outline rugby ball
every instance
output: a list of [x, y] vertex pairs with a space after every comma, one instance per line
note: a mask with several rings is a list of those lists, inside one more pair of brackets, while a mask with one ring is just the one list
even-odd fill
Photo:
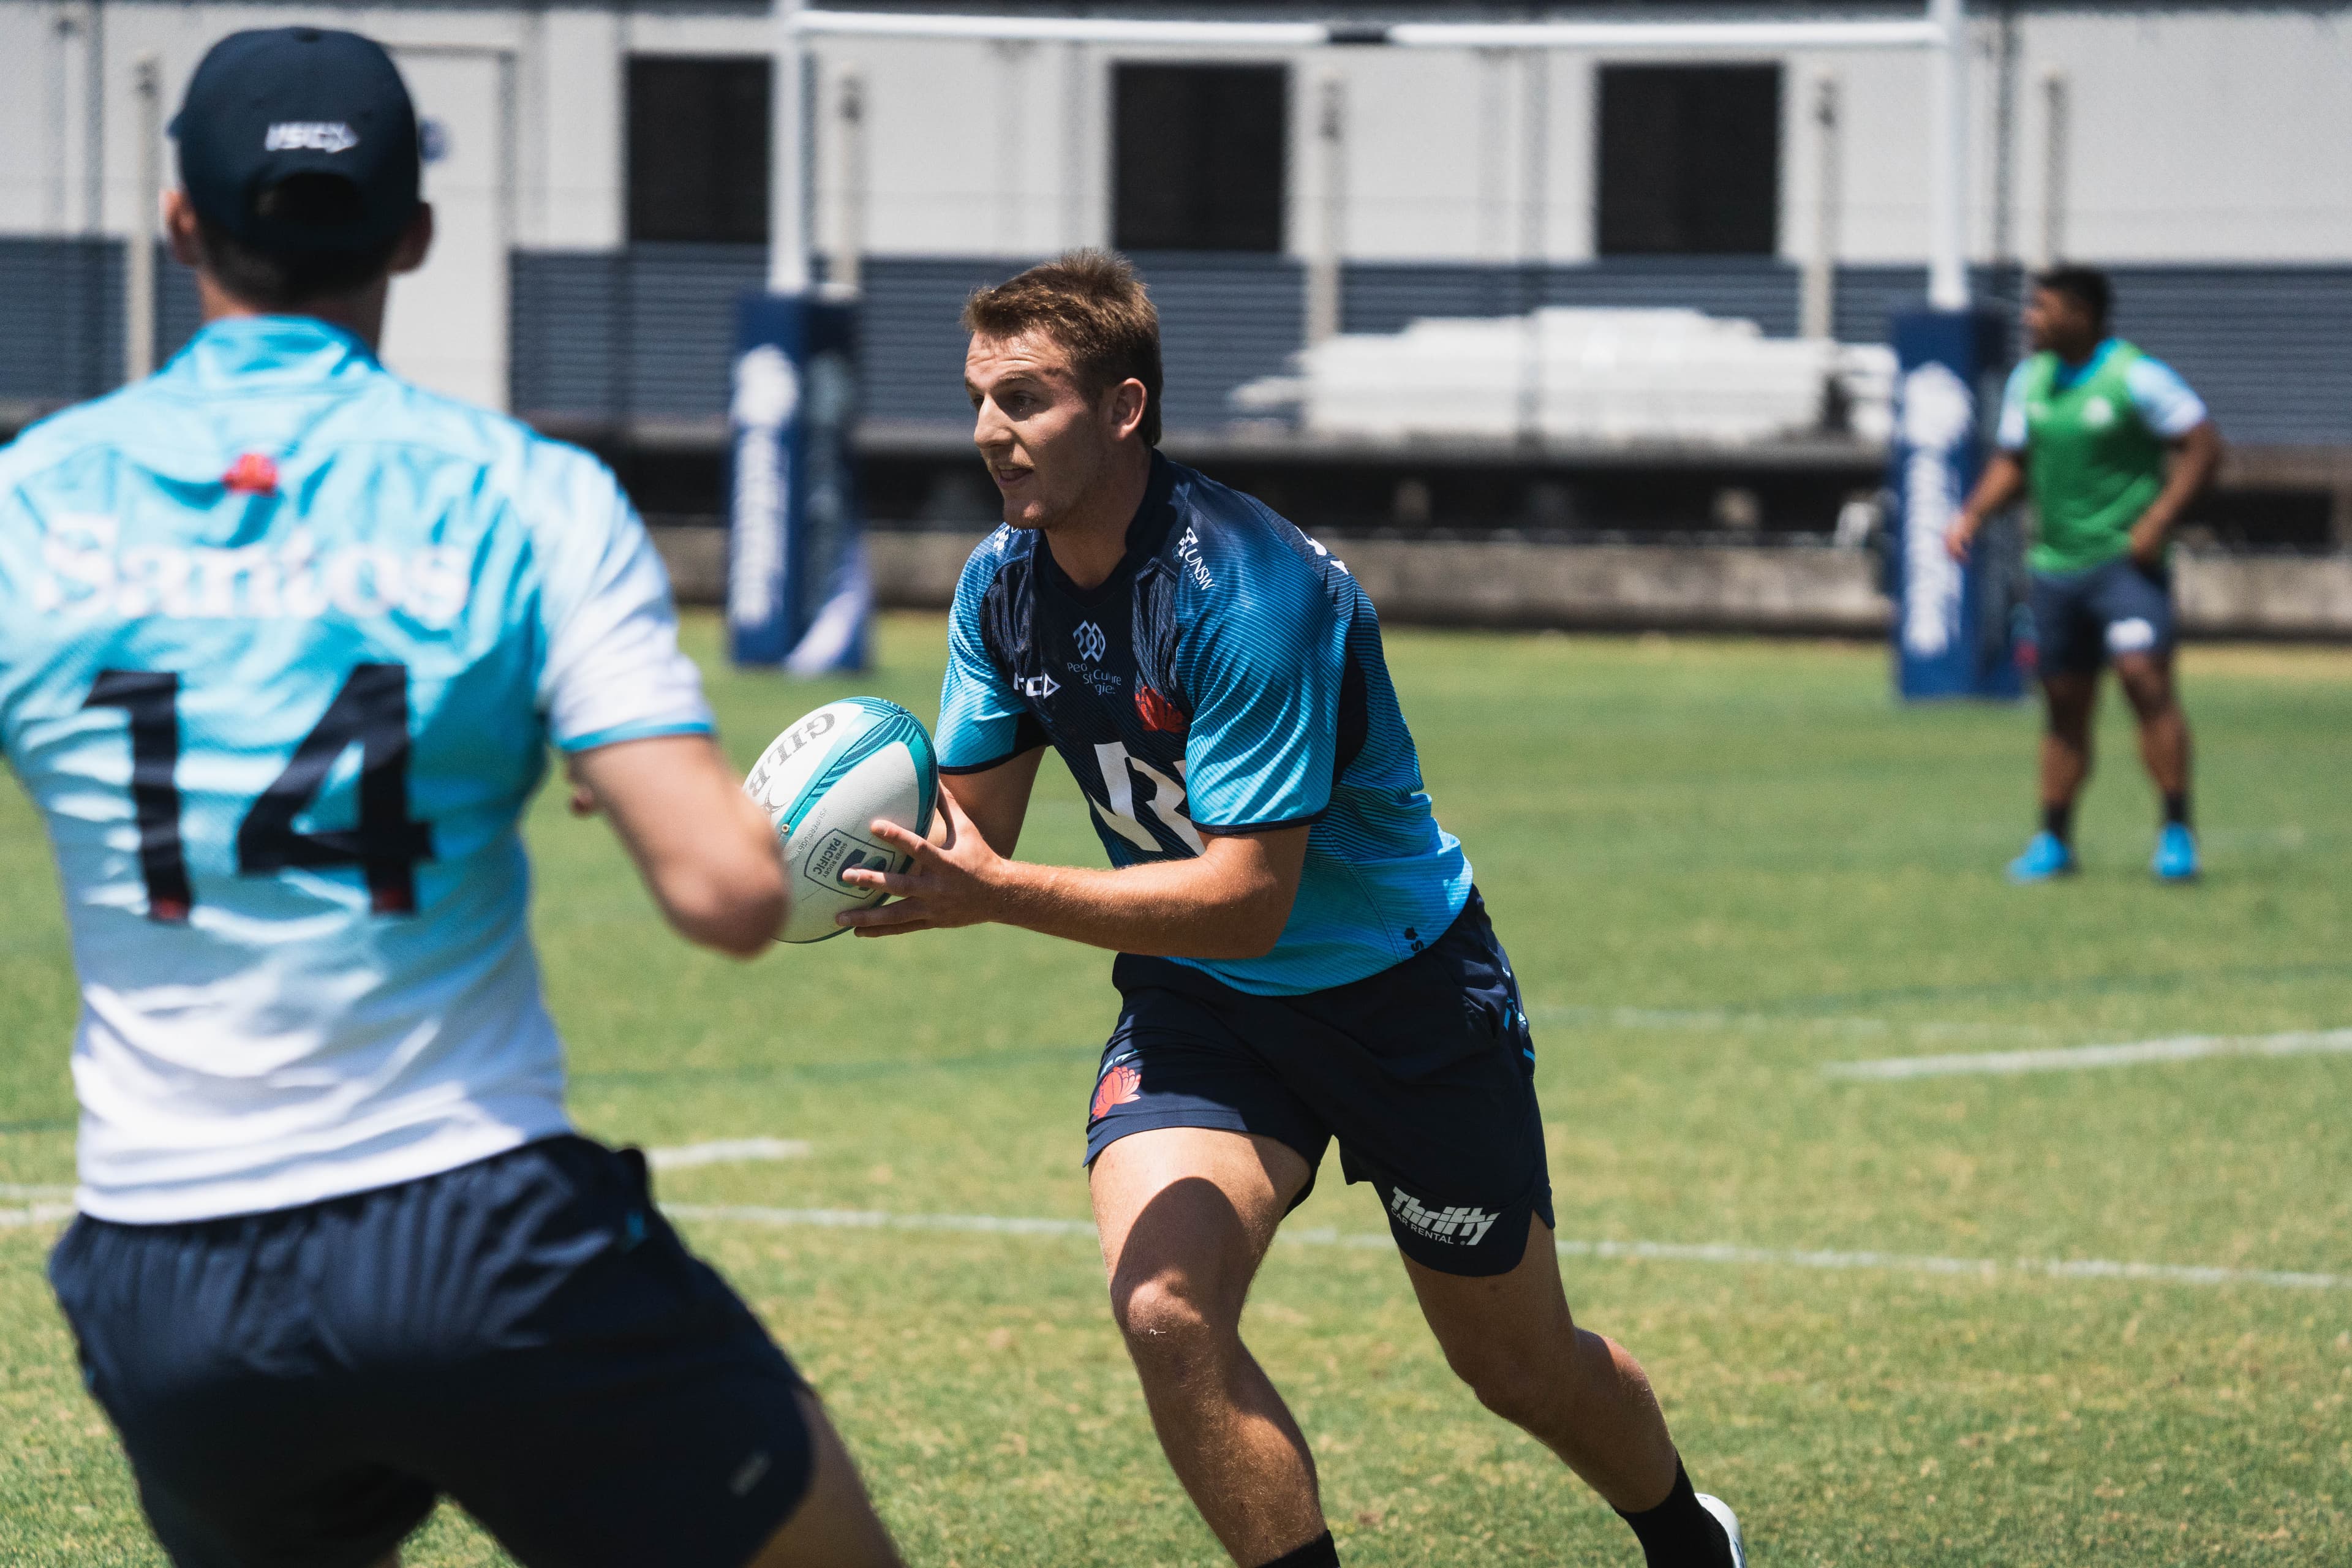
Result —
[[778, 938], [787, 942], [808, 943], [843, 934], [835, 915], [882, 902], [886, 893], [841, 880], [853, 868], [903, 871], [911, 858], [875, 837], [869, 825], [878, 818], [925, 835], [931, 825], [937, 790], [936, 760], [929, 735], [914, 714], [887, 700], [861, 697], [834, 701], [799, 719], [771, 743], [747, 775], [744, 790], [768, 815], [782, 842], [790, 893], [790, 911]]

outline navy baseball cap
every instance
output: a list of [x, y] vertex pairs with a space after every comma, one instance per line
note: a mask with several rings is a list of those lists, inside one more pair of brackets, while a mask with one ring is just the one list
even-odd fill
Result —
[[[238, 32], [217, 42], [199, 63], [170, 129], [178, 144], [181, 184], [199, 215], [234, 237], [266, 252], [362, 251], [390, 243], [413, 217], [419, 202], [421, 162], [418, 123], [412, 100], [390, 56], [374, 41], [347, 31], [293, 26]], [[295, 176], [326, 176], [300, 181], [301, 201], [272, 198]]]

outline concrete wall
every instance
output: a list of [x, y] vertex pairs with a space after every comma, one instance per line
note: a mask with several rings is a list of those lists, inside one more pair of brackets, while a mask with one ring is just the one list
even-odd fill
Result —
[[[2011, 34], [1979, 16], [1971, 242], [1979, 258], [1992, 246], [2000, 145], [1995, 112], [2005, 71], [2015, 106], [2009, 145], [2011, 243], [2030, 253], [2042, 196], [2047, 135], [2041, 78], [2063, 70], [2072, 91], [2067, 249], [2099, 260], [2305, 261], [2351, 258], [2352, 5], [2305, 5], [2021, 7]], [[232, 28], [306, 21], [360, 26], [394, 45], [408, 61], [457, 52], [507, 62], [503, 222], [522, 247], [610, 247], [622, 238], [624, 58], [630, 52], [761, 54], [772, 43], [763, 7], [501, 5], [455, 0], [355, 6], [155, 0], [0, 0], [0, 143], [21, 154], [0, 163], [0, 234], [124, 233], [142, 220], [130, 81], [138, 55], [158, 54], [169, 108], [206, 45]], [[871, 247], [882, 254], [1023, 255], [1108, 237], [1108, 69], [1116, 58], [1204, 58], [1213, 52], [841, 38], [822, 43], [824, 128], [840, 72], [856, 67], [868, 83]], [[1541, 128], [1542, 257], [1571, 262], [1591, 253], [1595, 58], [1566, 53], [1539, 61], [1486, 53], [1343, 49], [1221, 53], [1295, 63], [1293, 153], [1309, 147], [1314, 78], [1339, 71], [1350, 104], [1346, 251], [1356, 258], [1494, 260], [1525, 258], [1530, 130]], [[1811, 81], [1830, 71], [1842, 88], [1844, 175], [1835, 224], [1848, 261], [1918, 261], [1926, 249], [1927, 65], [1917, 55], [1786, 56], [1782, 250], [1793, 258], [1809, 249], [1818, 198]], [[1294, 157], [1292, 247], [1314, 233], [1319, 160]], [[819, 151], [820, 234], [837, 224], [838, 148]]]
[[[1391, 623], [1591, 629], [1672, 629], [1785, 635], [1881, 636], [1889, 626], [1890, 605], [1878, 591], [1876, 560], [1861, 551], [1694, 545], [1551, 544], [1507, 541], [1440, 542], [1336, 539], [1328, 541]], [[2176, 580], [2185, 628], [2193, 637], [2352, 640], [2352, 556], [2243, 558], [2182, 554]], [[866, 536], [878, 600], [890, 607], [944, 609], [978, 534], [877, 531]], [[658, 529], [655, 533], [682, 601], [710, 605], [723, 597], [726, 536], [719, 529]]]

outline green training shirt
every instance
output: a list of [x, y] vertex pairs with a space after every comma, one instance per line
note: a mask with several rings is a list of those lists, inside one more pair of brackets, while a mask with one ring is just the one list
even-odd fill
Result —
[[2035, 354], [2020, 365], [2011, 378], [2000, 423], [2000, 445], [2023, 459], [2039, 525], [2028, 563], [2036, 573], [2066, 574], [2088, 570], [2128, 554], [2131, 529], [2164, 488], [2167, 444], [2205, 421], [2206, 408], [2175, 373], [2126, 342], [2109, 338], [2081, 368], [2069, 370], [2053, 352]]

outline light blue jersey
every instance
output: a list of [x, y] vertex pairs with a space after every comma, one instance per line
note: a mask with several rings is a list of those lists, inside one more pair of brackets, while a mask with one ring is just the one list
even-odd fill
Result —
[[74, 1056], [84, 1209], [125, 1223], [169, 1222], [286, 1206], [427, 1175], [565, 1129], [561, 1058], [527, 936], [528, 873], [516, 819], [544, 771], [545, 752], [710, 727], [695, 668], [678, 652], [667, 576], [610, 472], [585, 454], [395, 379], [352, 337], [309, 318], [241, 318], [210, 324], [156, 377], [37, 426], [0, 454], [0, 743], [47, 821], [59, 868], [84, 1005]]
[[1287, 921], [1272, 952], [1247, 960], [1181, 960], [1246, 993], [1293, 995], [1360, 980], [1433, 944], [1466, 904], [1472, 874], [1458, 841], [1436, 822], [1390, 677], [1374, 608], [1341, 563], [1313, 540], [1251, 498], [1155, 455], [1148, 493], [1128, 531], [1126, 557], [1102, 584], [1078, 589], [1036, 532], [1000, 527], [966, 563], [953, 606], [938, 740], [942, 773], [980, 772], [1050, 741], [1092, 804], [1098, 835], [1114, 866], [1197, 856], [1206, 836], [1309, 826], [1301, 882]]

